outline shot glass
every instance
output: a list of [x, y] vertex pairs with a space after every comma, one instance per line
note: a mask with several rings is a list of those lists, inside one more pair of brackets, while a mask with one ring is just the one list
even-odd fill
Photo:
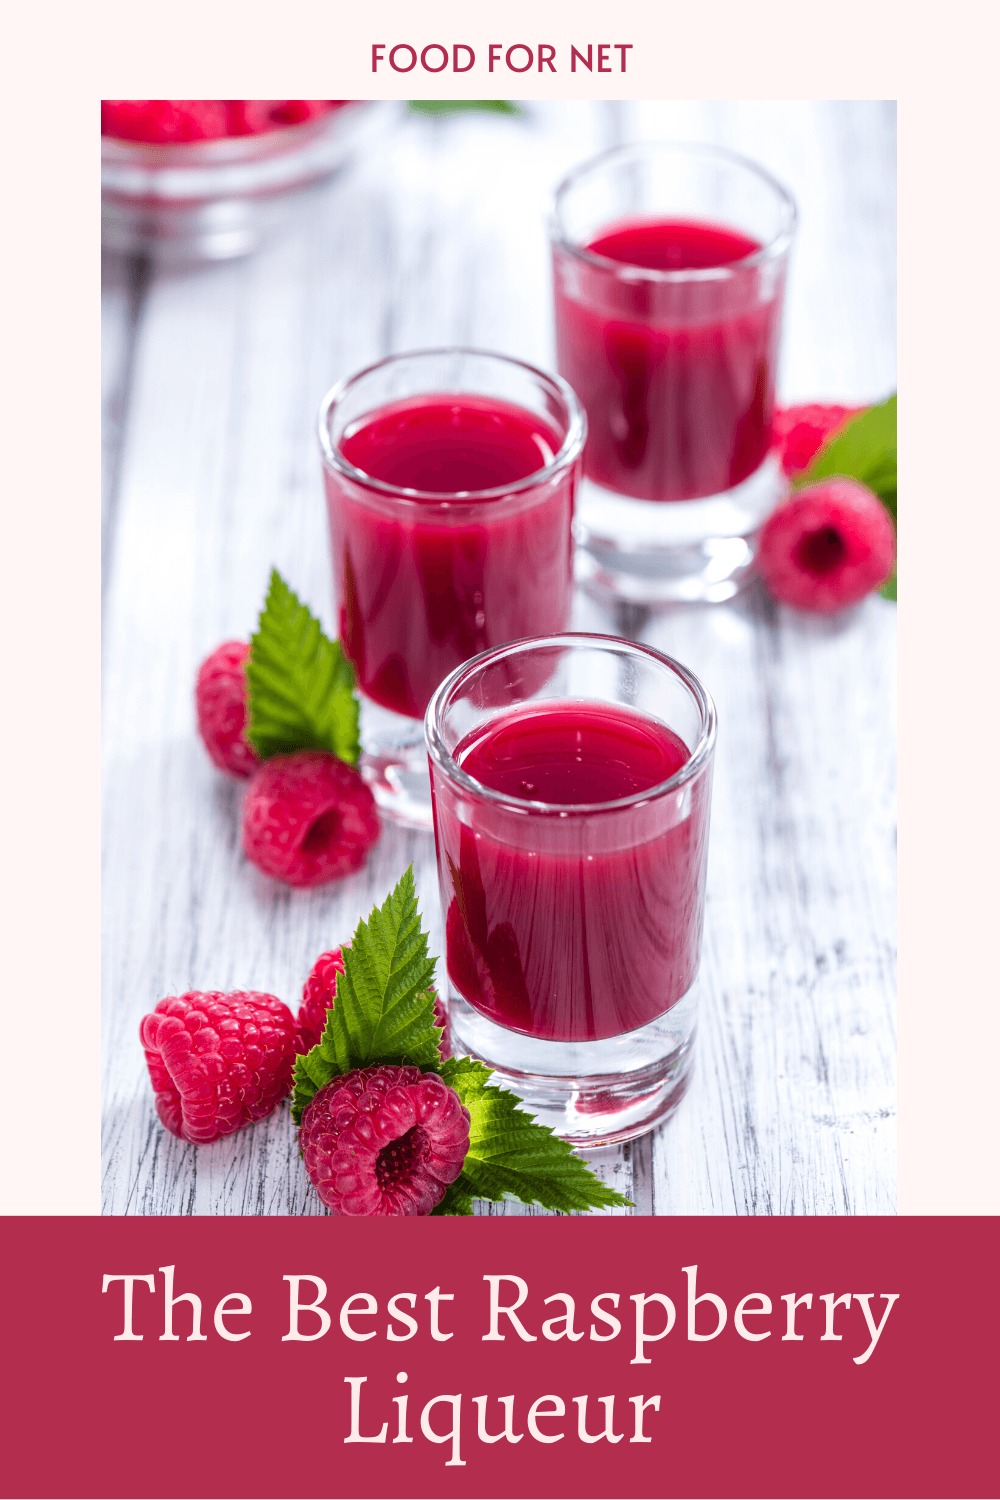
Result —
[[721, 148], [689, 143], [645, 143], [613, 150], [571, 171], [556, 191], [551, 220], [558, 367], [586, 408], [589, 432], [576, 524], [578, 578], [592, 594], [640, 603], [726, 599], [736, 593], [752, 567], [756, 533], [780, 497], [780, 466], [769, 456], [782, 306], [788, 258], [796, 223], [796, 206], [787, 191], [758, 165]]
[[578, 400], [564, 381], [507, 356], [454, 348], [391, 356], [334, 387], [321, 404], [319, 430], [330, 527], [335, 592], [342, 644], [356, 671], [361, 697], [362, 768], [383, 811], [412, 826], [431, 827], [430, 789], [422, 719], [433, 691], [454, 668], [482, 651], [523, 636], [558, 631], [568, 624], [573, 583], [571, 526], [586, 425]]
[[716, 717], [711, 697], [690, 670], [647, 646], [598, 635], [565, 634], [515, 643], [484, 654], [454, 671], [433, 696], [424, 721], [431, 772], [438, 871], [443, 908], [451, 1037], [455, 1053], [479, 1057], [546, 1124], [573, 1143], [591, 1145], [627, 1140], [651, 1128], [675, 1109], [689, 1084], [696, 1020], [696, 981], [701, 945]]

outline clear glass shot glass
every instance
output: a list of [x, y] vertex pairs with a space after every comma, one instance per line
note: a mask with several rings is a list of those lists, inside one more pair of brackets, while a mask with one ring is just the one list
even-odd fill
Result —
[[573, 392], [563, 380], [504, 355], [454, 348], [393, 355], [331, 389], [320, 407], [319, 429], [330, 529], [335, 593], [342, 644], [356, 671], [361, 695], [362, 768], [383, 811], [410, 826], [431, 827], [430, 789], [422, 720], [433, 691], [454, 668], [482, 651], [520, 637], [562, 630], [569, 622], [573, 584], [572, 521], [587, 421]]
[[787, 191], [758, 165], [722, 148], [690, 143], [643, 143], [613, 150], [574, 169], [556, 190], [551, 222], [558, 369], [575, 390], [587, 412], [589, 432], [576, 524], [578, 579], [601, 598], [644, 603], [725, 599], [736, 593], [752, 568], [756, 533], [780, 497], [780, 466], [769, 456], [782, 307], [788, 258], [796, 225], [796, 206]]
[[677, 1107], [690, 1079], [695, 1031], [716, 723], [713, 701], [693, 673], [650, 647], [600, 635], [564, 634], [514, 643], [482, 655], [454, 672], [432, 697], [425, 720], [440, 888], [445, 919], [448, 998], [453, 1049], [486, 1062], [541, 1120], [571, 1142], [590, 1146], [630, 1139], [653, 1127]]

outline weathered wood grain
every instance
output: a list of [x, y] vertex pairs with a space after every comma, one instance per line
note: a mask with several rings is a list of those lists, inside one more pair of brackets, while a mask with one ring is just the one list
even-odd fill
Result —
[[102, 495], [102, 587], [112, 575], [110, 548], [114, 539], [120, 459], [126, 422], [137, 328], [151, 269], [148, 259], [137, 256], [126, 260], [119, 257], [105, 257], [102, 263], [101, 335]]
[[[553, 363], [544, 208], [550, 187], [574, 161], [625, 138], [676, 134], [718, 139], [766, 162], [797, 193], [803, 213], [785, 320], [785, 398], [872, 399], [895, 384], [894, 114], [886, 104], [723, 104], [532, 104], [524, 118], [408, 119], [374, 154], [293, 205], [285, 233], [249, 261], [169, 275], [110, 265], [105, 293], [106, 590], [104, 779], [104, 1211], [111, 1213], [319, 1213], [300, 1166], [287, 1113], [200, 1152], [165, 1135], [156, 1121], [137, 1036], [139, 1019], [161, 996], [193, 988], [264, 988], [294, 1004], [313, 958], [345, 937], [412, 859], [434, 953], [442, 946], [431, 836], [387, 828], [365, 871], [342, 885], [308, 893], [281, 889], [244, 862], [237, 847], [240, 787], [213, 771], [193, 730], [192, 687], [198, 661], [223, 638], [248, 635], [275, 564], [332, 627], [332, 595], [313, 421], [320, 397], [331, 382], [390, 351], [456, 341]], [[696, 1082], [674, 1121], [630, 1147], [593, 1154], [594, 1165], [645, 1213], [868, 1213], [894, 1210], [894, 608], [875, 598], [837, 622], [813, 622], [773, 608], [755, 593], [729, 606], [614, 619], [582, 596], [575, 603], [576, 626], [636, 634], [683, 659], [706, 679], [720, 712]], [[506, 1204], [488, 1212], [537, 1212]]]

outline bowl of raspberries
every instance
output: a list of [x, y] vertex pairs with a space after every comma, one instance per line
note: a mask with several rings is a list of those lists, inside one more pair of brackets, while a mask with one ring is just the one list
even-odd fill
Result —
[[222, 260], [251, 252], [278, 217], [280, 200], [287, 194], [327, 176], [341, 167], [368, 135], [377, 109], [367, 101], [321, 100], [102, 100], [102, 240], [106, 248], [121, 253], [147, 253], [168, 261]]

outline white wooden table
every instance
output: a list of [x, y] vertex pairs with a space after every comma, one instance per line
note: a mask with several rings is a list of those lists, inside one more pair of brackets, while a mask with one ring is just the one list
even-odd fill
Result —
[[[432, 836], [387, 826], [364, 871], [341, 884], [299, 893], [274, 885], [242, 859], [238, 834], [241, 787], [213, 769], [196, 735], [191, 695], [198, 662], [221, 640], [249, 636], [274, 564], [333, 629], [332, 592], [314, 425], [319, 398], [335, 380], [390, 352], [456, 342], [554, 364], [544, 213], [548, 190], [574, 161], [628, 139], [672, 136], [713, 140], [761, 160], [796, 194], [802, 216], [786, 307], [781, 399], [864, 402], [895, 387], [895, 107], [878, 103], [563, 103], [532, 104], [521, 120], [472, 115], [434, 121], [402, 115], [376, 152], [291, 207], [283, 234], [249, 260], [168, 275], [134, 262], [106, 265], [104, 305], [105, 532], [104, 791], [104, 1212], [119, 1214], [315, 1214], [322, 1211], [301, 1167], [287, 1110], [229, 1140], [198, 1149], [168, 1136], [158, 1124], [137, 1034], [140, 1017], [164, 995], [197, 989], [273, 991], [296, 1008], [307, 969], [321, 951], [345, 939], [412, 859], [433, 953], [443, 950]], [[573, 627], [636, 635], [690, 664], [716, 696], [719, 718], [696, 1080], [673, 1121], [632, 1145], [591, 1154], [599, 1171], [635, 1201], [637, 1213], [883, 1213], [895, 1211], [895, 1000], [894, 607], [877, 597], [833, 621], [798, 617], [753, 592], [732, 604], [615, 618], [580, 596]], [[506, 1204], [488, 1212], [537, 1212]]]

